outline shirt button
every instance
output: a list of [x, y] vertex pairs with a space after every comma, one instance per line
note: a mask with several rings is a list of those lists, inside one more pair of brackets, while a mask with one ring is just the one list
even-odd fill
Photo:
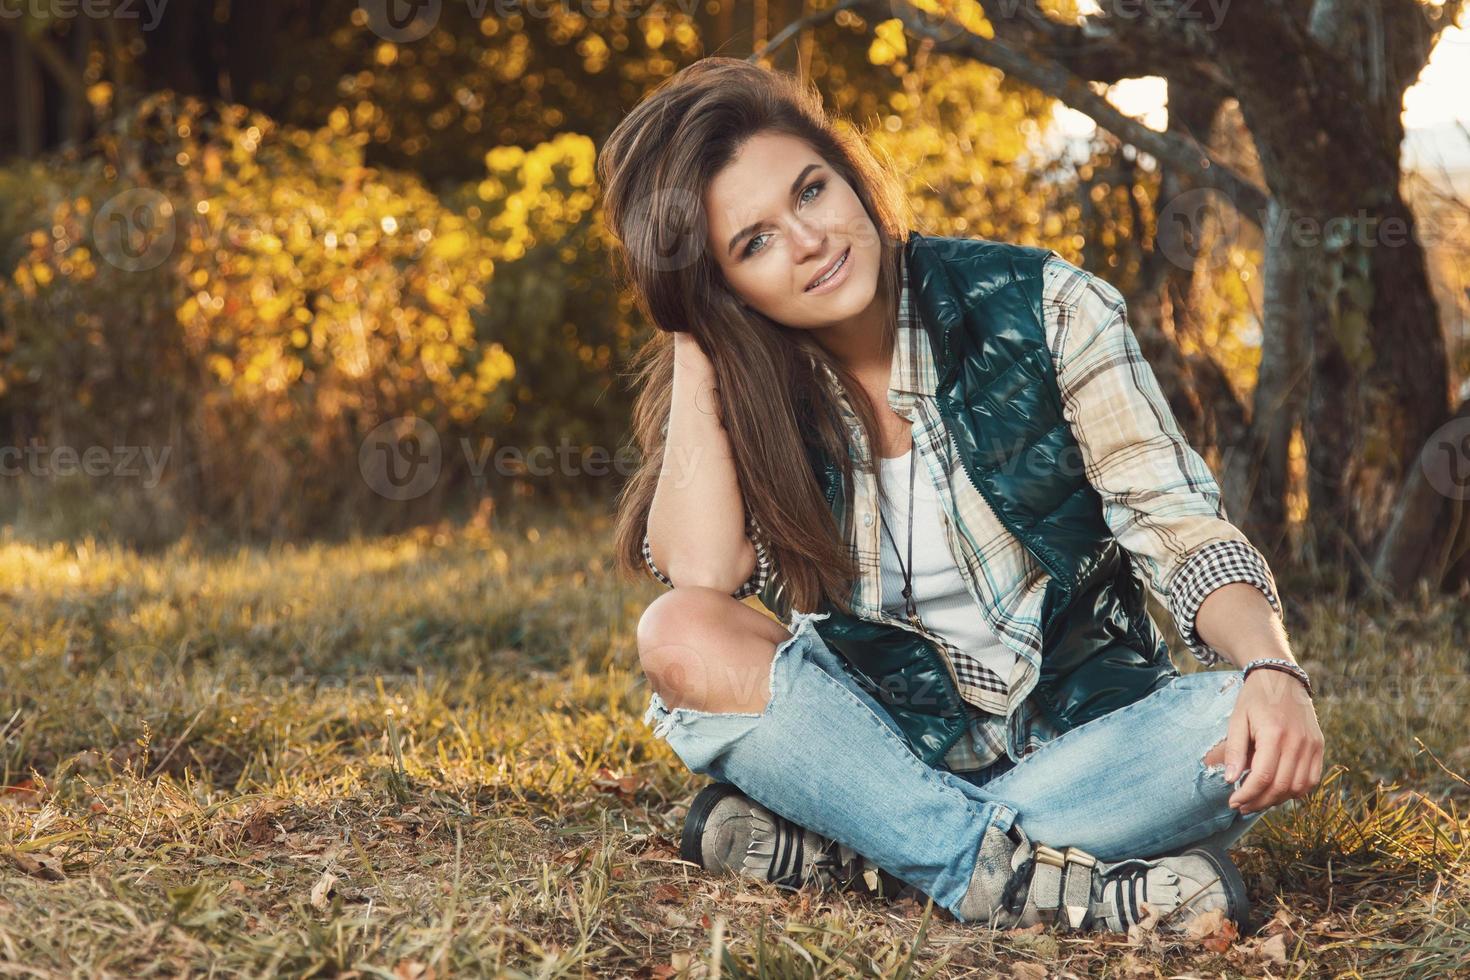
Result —
[[873, 523], [873, 516], [870, 514], [864, 516], [864, 526], [871, 526]]

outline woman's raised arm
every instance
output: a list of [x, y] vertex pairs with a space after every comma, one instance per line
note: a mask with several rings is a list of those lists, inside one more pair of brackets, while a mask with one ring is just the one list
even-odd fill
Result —
[[653, 575], [666, 585], [711, 587], [739, 598], [758, 593], [764, 586], [770, 566], [751, 521], [747, 518], [727, 436], [718, 415], [713, 366], [691, 333], [675, 333], [675, 362], [670, 410], [659, 480], [651, 505], [644, 547], [645, 558]]

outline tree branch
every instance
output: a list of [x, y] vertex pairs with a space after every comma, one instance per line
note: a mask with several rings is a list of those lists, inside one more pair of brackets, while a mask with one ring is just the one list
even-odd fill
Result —
[[746, 58], [749, 62], [756, 63], [778, 49], [791, 38], [803, 30], [831, 21], [841, 12], [863, 4], [864, 0], [843, 0], [829, 9], [814, 12], [792, 22], [777, 33], [766, 44]]
[[941, 32], [927, 23], [906, 0], [890, 0], [880, 5], [891, 9], [914, 33], [931, 39], [935, 51], [960, 54], [1002, 70], [1007, 76], [1026, 83], [1091, 117], [1099, 126], [1188, 176], [1201, 186], [1213, 188], [1227, 197], [1242, 217], [1259, 225], [1267, 203], [1266, 192], [1220, 161], [1197, 142], [1182, 135], [1158, 132], [1122, 113], [1069, 70], [1051, 60], [1022, 53], [1001, 42], [976, 35], [950, 22]]

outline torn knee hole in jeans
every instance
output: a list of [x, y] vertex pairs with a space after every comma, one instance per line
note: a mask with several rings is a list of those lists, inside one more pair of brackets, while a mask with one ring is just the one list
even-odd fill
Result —
[[1223, 776], [1225, 771], [1226, 739], [1222, 738], [1200, 759], [1204, 774]]
[[677, 723], [698, 725], [703, 720], [760, 719], [770, 712], [778, 694], [778, 671], [787, 670], [781, 663], [790, 656], [800, 656], [800, 652], [794, 652], [804, 632], [820, 637], [813, 623], [829, 617], [831, 613], [809, 613], [795, 612], [788, 636], [775, 646], [771, 663], [760, 680], [767, 688], [766, 703], [762, 710], [754, 712], [732, 711], [710, 711], [682, 706], [669, 707], [657, 690], [651, 693], [649, 704], [642, 721], [653, 726], [653, 735], [658, 738], [667, 738]]

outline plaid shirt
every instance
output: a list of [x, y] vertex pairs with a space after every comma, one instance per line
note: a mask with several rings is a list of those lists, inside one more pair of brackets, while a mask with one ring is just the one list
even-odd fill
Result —
[[[1124, 300], [1116, 288], [1053, 254], [1044, 265], [1043, 308], [1045, 327], [1066, 417], [1084, 458], [1086, 478], [1102, 497], [1105, 522], [1144, 573], [1149, 587], [1169, 610], [1188, 649], [1205, 666], [1221, 659], [1195, 632], [1195, 615], [1206, 594], [1230, 582], [1247, 582], [1259, 588], [1279, 615], [1281, 610], [1272, 573], [1262, 555], [1227, 518], [1218, 486], [1203, 460], [1186, 442], [1127, 322]], [[929, 630], [923, 631], [945, 654], [972, 719], [968, 738], [960, 738], [944, 759], [952, 772], [980, 769], [1007, 755], [1017, 760], [1057, 734], [1028, 697], [1038, 678], [1043, 646], [1041, 608], [1049, 574], [1002, 524], [966, 475], [940, 415], [934, 393], [939, 379], [928, 339], [910, 300], [906, 266], [900, 273], [899, 323], [888, 392], [889, 406], [911, 422], [914, 447], [931, 478], [945, 512], [949, 550], [980, 613], [1000, 640], [1017, 655], [1009, 677], [1003, 678]], [[881, 609], [880, 526], [878, 502], [865, 434], [834, 373], [817, 362], [848, 423], [854, 468], [853, 548], [860, 572], [852, 597], [854, 614], [866, 619], [913, 628]], [[758, 522], [748, 515], [745, 528], [758, 556], [758, 568], [733, 595], [742, 598], [760, 593], [774, 573]], [[668, 587], [673, 584], [653, 562], [645, 534], [644, 557], [653, 576]]]

